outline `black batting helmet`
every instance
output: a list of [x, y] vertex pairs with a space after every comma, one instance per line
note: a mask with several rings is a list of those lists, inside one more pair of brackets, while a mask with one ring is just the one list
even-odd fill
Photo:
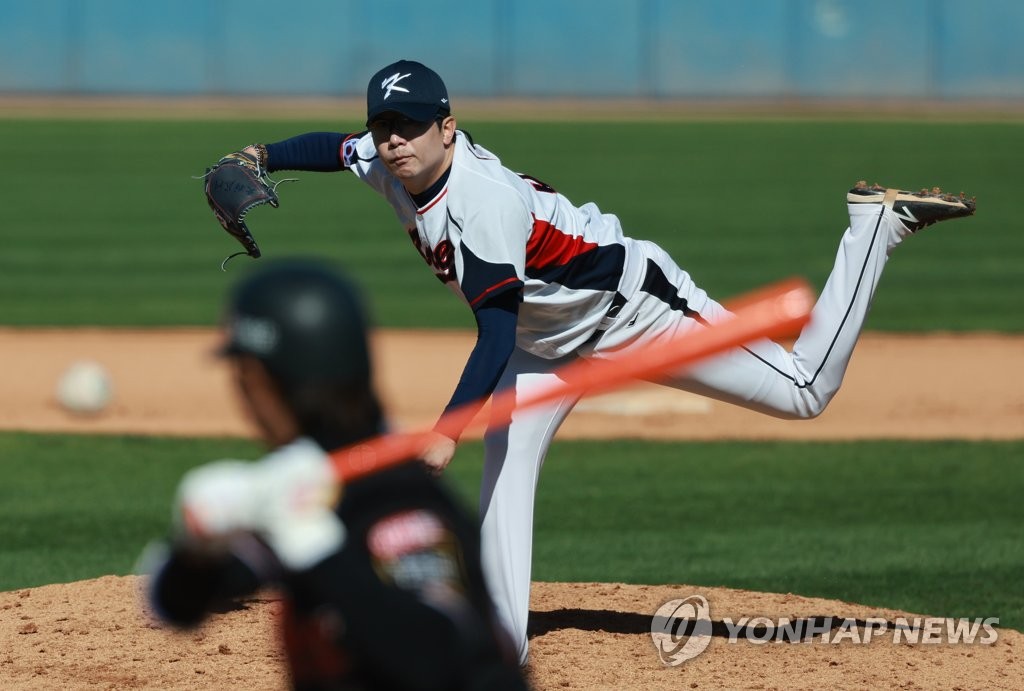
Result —
[[291, 259], [272, 262], [257, 269], [235, 287], [228, 304], [225, 317], [226, 341], [220, 351], [226, 355], [248, 354], [262, 361], [270, 374], [285, 392], [301, 388], [369, 384], [371, 370], [367, 334], [367, 316], [357, 289], [343, 274], [316, 260]]

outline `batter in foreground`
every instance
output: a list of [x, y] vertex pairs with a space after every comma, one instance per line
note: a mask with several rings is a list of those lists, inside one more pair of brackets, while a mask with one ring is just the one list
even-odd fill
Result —
[[382, 411], [373, 387], [364, 311], [354, 286], [329, 266], [293, 259], [260, 268], [237, 287], [229, 303], [222, 352], [230, 364], [244, 409], [272, 451], [257, 462], [222, 460], [191, 469], [182, 480], [175, 503], [176, 529], [164, 554], [151, 559], [150, 602], [163, 620], [180, 627], [193, 626], [264, 585], [280, 589], [284, 606], [279, 618], [292, 687], [299, 691], [350, 689], [526, 691], [515, 653], [489, 599], [480, 563], [479, 534], [474, 520], [420, 463], [407, 463], [340, 486], [326, 451], [374, 437], [381, 429]]

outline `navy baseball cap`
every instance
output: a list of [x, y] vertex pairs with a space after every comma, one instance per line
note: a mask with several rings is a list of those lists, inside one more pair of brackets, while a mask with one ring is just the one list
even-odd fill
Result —
[[407, 60], [400, 60], [381, 69], [370, 79], [367, 89], [367, 124], [379, 115], [386, 112], [396, 112], [418, 122], [427, 122], [450, 113], [450, 106], [447, 90], [444, 83], [438, 74], [421, 63]]

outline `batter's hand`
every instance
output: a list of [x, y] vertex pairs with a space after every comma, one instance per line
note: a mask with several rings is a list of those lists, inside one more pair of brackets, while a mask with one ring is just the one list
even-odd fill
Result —
[[453, 458], [457, 443], [456, 441], [438, 432], [431, 432], [428, 436], [425, 447], [421, 453], [421, 458], [434, 475], [440, 475]]
[[210, 463], [188, 470], [179, 486], [176, 502], [176, 524], [183, 539], [211, 549], [228, 547], [233, 536], [239, 533], [253, 533], [261, 537], [286, 567], [298, 571], [307, 569], [341, 547], [346, 537], [345, 527], [334, 512], [340, 490], [328, 460], [318, 448], [292, 444], [255, 463], [227, 460]]

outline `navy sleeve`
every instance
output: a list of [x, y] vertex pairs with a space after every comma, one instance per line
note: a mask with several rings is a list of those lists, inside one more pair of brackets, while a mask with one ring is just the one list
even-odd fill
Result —
[[[493, 391], [515, 347], [519, 302], [519, 291], [507, 290], [484, 302], [475, 312], [478, 330], [477, 341], [470, 355], [454, 393], [445, 409], [445, 413], [468, 404], [474, 404], [478, 411]], [[463, 430], [440, 422], [435, 427], [435, 431], [457, 440]]]
[[303, 134], [278, 142], [266, 145], [267, 151], [267, 167], [269, 172], [280, 170], [299, 170], [323, 172], [343, 171], [344, 167], [341, 156], [341, 147], [348, 134], [328, 132], [313, 132]]

